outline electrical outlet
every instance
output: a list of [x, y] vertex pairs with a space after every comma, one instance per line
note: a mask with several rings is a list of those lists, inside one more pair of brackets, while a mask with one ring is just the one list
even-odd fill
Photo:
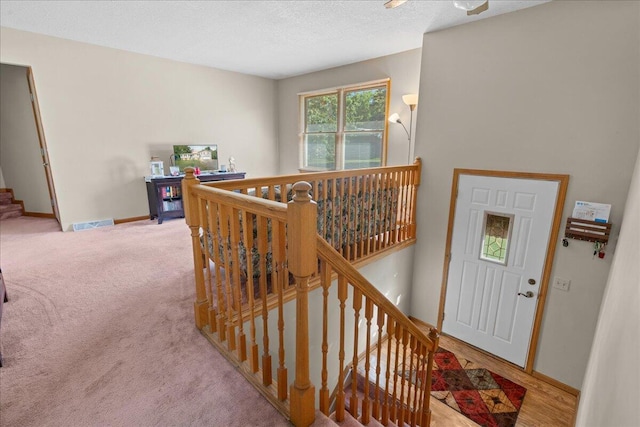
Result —
[[569, 291], [571, 281], [567, 279], [564, 279], [559, 277], [555, 277], [554, 279], [553, 286], [554, 288], [567, 292]]

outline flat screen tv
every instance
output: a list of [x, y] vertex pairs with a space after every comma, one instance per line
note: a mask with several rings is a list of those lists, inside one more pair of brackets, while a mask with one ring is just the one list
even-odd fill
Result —
[[180, 173], [184, 173], [184, 169], [187, 167], [196, 167], [200, 168], [201, 173], [213, 172], [218, 170], [218, 158], [217, 145], [173, 145], [173, 158], [175, 166], [179, 167]]

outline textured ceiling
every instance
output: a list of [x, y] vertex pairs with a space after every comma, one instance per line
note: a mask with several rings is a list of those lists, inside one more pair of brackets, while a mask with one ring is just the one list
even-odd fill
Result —
[[411, 0], [396, 9], [384, 9], [385, 0], [309, 1], [276, 1], [272, 0], [248, 1], [2, 1], [0, 5], [0, 26], [18, 29], [185, 62], [277, 79], [288, 77], [400, 52], [421, 47], [422, 34], [537, 5], [546, 1], [512, 1], [490, 0], [490, 9], [478, 16], [468, 17], [464, 11], [455, 8], [452, 1]]

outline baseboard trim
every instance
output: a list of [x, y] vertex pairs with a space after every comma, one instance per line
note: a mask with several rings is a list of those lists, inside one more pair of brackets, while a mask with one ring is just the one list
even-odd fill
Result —
[[138, 221], [143, 220], [148, 220], [150, 216], [146, 215], [144, 216], [132, 217], [128, 218], [116, 219], [114, 220], [114, 224], [120, 224], [125, 223]]
[[24, 216], [35, 217], [53, 219], [55, 219], [55, 215], [52, 213], [29, 212], [28, 212], [23, 212], [23, 214]]
[[578, 398], [580, 394], [580, 390], [574, 388], [557, 380], [534, 370], [531, 374], [533, 377], [545, 382], [558, 388]]

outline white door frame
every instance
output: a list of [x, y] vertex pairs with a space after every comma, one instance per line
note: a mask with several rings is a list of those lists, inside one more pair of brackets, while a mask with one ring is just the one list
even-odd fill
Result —
[[548, 286], [550, 279], [555, 252], [558, 242], [558, 238], [569, 179], [569, 175], [498, 171], [466, 169], [454, 169], [450, 204], [450, 208], [444, 260], [443, 273], [438, 318], [438, 329], [442, 330], [443, 317], [449, 271], [449, 262], [451, 258], [451, 247], [456, 206], [459, 175], [470, 175], [505, 178], [554, 181], [559, 183], [555, 209], [540, 286], [538, 303], [535, 314], [528, 354], [524, 371], [528, 373], [533, 373], [533, 367], [544, 309]]

